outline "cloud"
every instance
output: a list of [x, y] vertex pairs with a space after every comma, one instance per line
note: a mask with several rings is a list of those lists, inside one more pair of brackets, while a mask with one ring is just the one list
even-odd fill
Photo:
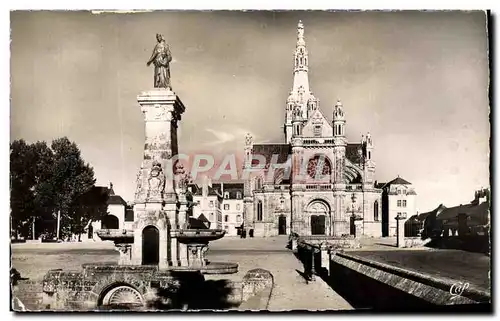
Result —
[[230, 132], [225, 131], [221, 131], [207, 128], [206, 130], [215, 136], [215, 140], [212, 140], [206, 143], [205, 142], [205, 146], [212, 146], [216, 145], [223, 144], [236, 140], [236, 135]]

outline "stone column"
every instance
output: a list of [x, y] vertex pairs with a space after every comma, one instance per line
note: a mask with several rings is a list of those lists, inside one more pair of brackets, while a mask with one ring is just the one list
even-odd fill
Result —
[[396, 232], [397, 238], [397, 247], [400, 248], [404, 247], [405, 246], [404, 233], [404, 225], [406, 217], [401, 216], [397, 216], [396, 218], [397, 224]]
[[[162, 269], [177, 263], [178, 257], [177, 239], [171, 237], [170, 230], [178, 225], [177, 210], [177, 196], [175, 192], [172, 157], [178, 154], [177, 129], [177, 124], [186, 108], [176, 94], [169, 89], [155, 88], [155, 89], [141, 93], [137, 98], [144, 116], [145, 126], [145, 136], [144, 155], [140, 171], [137, 177], [137, 187], [135, 195], [134, 213], [137, 211], [134, 235], [134, 245], [132, 251], [132, 263], [137, 264], [142, 261], [142, 229], [152, 221], [147, 213], [158, 212], [158, 220], [155, 225], [159, 230], [160, 243], [159, 248], [159, 268]], [[140, 220], [148, 220], [141, 223]]]
[[[349, 217], [346, 213], [345, 206], [345, 192], [341, 190], [334, 190], [333, 195], [334, 193], [334, 202], [335, 210], [333, 218], [333, 236], [340, 237], [344, 234], [349, 234]], [[336, 186], [339, 187], [341, 186]]]

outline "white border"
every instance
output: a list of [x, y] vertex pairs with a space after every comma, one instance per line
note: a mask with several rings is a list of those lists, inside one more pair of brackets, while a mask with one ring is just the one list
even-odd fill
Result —
[[[81, 1], [32, 1], [17, 1], [6, 7], [7, 1], [3, 1], [0, 6], [4, 10], [0, 11], [2, 55], [1, 66], [0, 70], [4, 71], [1, 78], [1, 94], [3, 105], [0, 109], [2, 125], [0, 127], [3, 132], [1, 137], [10, 137], [10, 120], [9, 116], [10, 102], [10, 72], [4, 72], [10, 70], [10, 31], [9, 10], [32, 10], [49, 9], [72, 10], [104, 9], [127, 10], [140, 7], [150, 9], [197, 9], [214, 10], [221, 9], [232, 10], [251, 9], [266, 10], [278, 9], [295, 10], [356, 9], [360, 10], [409, 9], [452, 10], [493, 9], [493, 13], [500, 2], [491, 0], [459, 1], [439, 1], [433, 0], [407, 1], [394, 0], [390, 1], [363, 1], [359, 0], [343, 1], [328, 1], [312, 0], [290, 3], [290, 1], [267, 1], [263, 0], [245, 1], [201, 1], [185, 0], [174, 3], [165, 1], [105, 1], [107, 2], [93, 0]], [[2, 218], [4, 222], [2, 232], [7, 233], [9, 207], [8, 146], [10, 139], [2, 139], [1, 154], [0, 160], [2, 167], [0, 183], [2, 183]], [[7, 271], [10, 264], [9, 251], [8, 247], [4, 244], [1, 255], [3, 271], [0, 278], [2, 283], [1, 288], [6, 294], [2, 311], [9, 311], [9, 279], [7, 279]], [[57, 316], [88, 319], [94, 315], [57, 315]], [[154, 316], [149, 315], [146, 317], [167, 318], [178, 318], [178, 315], [168, 315], [158, 314]], [[42, 314], [30, 317], [37, 319], [56, 316], [52, 314]], [[321, 318], [343, 318], [346, 316], [334, 315], [322, 315]], [[394, 317], [416, 319], [420, 316], [410, 317], [394, 315]], [[220, 318], [222, 314], [203, 316], [213, 318]], [[15, 318], [14, 314], [8, 313], [7, 319]], [[140, 318], [144, 315], [133, 314], [132, 318]], [[110, 318], [122, 318], [123, 314], [115, 315]], [[300, 315], [289, 314], [285, 317], [299, 317]], [[439, 315], [439, 319], [455, 317]], [[495, 189], [493, 200], [497, 199], [497, 194]], [[253, 315], [259, 318], [269, 315]], [[500, 127], [500, 122], [496, 118], [496, 124]], [[200, 317], [190, 313], [189, 317]], [[372, 315], [367, 314], [363, 316], [373, 318]], [[498, 47], [494, 59], [498, 57]], [[227, 317], [244, 316], [242, 315], [232, 315]], [[499, 147], [497, 142], [494, 147]], [[494, 40], [498, 40], [496, 34]], [[33, 120], [27, 118], [27, 122]], [[494, 178], [498, 178], [496, 172]], [[7, 243], [7, 235], [4, 238]], [[386, 318], [389, 316], [380, 316]]]

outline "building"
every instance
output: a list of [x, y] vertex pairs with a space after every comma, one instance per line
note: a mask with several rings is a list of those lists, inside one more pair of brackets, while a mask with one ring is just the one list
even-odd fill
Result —
[[398, 176], [398, 177], [387, 183], [377, 183], [376, 186], [382, 188], [382, 236], [396, 236], [397, 222], [397, 216], [405, 221], [412, 217], [416, 214], [416, 193], [411, 183]]
[[297, 42], [294, 57], [294, 72], [292, 89], [286, 101], [284, 112], [284, 142], [276, 144], [254, 144], [252, 137], [247, 135], [245, 145], [245, 161], [244, 168], [247, 172], [252, 171], [245, 183], [244, 190], [244, 198], [245, 228], [256, 236], [271, 236], [293, 232], [303, 235], [321, 235], [342, 236], [351, 234], [373, 236], [382, 236], [382, 189], [374, 184], [376, 166], [373, 157], [375, 151], [374, 142], [370, 134], [362, 135], [360, 141], [348, 142], [346, 135], [346, 113], [342, 103], [339, 99], [333, 107], [332, 123], [328, 121], [321, 110], [319, 101], [311, 91], [308, 76], [309, 70], [308, 66], [309, 60], [304, 34], [304, 25], [299, 21], [297, 33]]
[[206, 178], [201, 185], [193, 184], [188, 185], [188, 191], [192, 196], [194, 205], [192, 209], [192, 216], [199, 219], [202, 214], [203, 216], [203, 220], [208, 220], [210, 228], [217, 229], [222, 229], [222, 212], [221, 208], [223, 197], [222, 191], [220, 190], [220, 186], [214, 185]]
[[102, 220], [89, 222], [89, 223], [85, 229], [86, 233], [81, 235], [81, 241], [102, 241], [97, 235], [97, 231], [101, 229], [131, 229], [134, 219], [132, 207], [126, 203], [121, 196], [115, 194], [112, 183], [111, 182], [109, 188], [100, 186], [95, 187], [103, 192], [108, 194], [107, 205], [107, 209], [108, 215], [104, 216]]
[[201, 187], [195, 184], [190, 185], [189, 188], [193, 196], [193, 201], [195, 205], [193, 208], [193, 217], [210, 221], [210, 228], [223, 229], [226, 231], [226, 235], [231, 236], [239, 235], [239, 231], [243, 223], [243, 183], [211, 183], [206, 179]]
[[223, 223], [223, 228], [225, 229], [228, 236], [236, 236], [240, 234], [243, 223], [243, 195], [244, 187], [243, 183], [221, 183], [221, 188], [223, 195], [222, 209]]
[[462, 234], [483, 235], [487, 234], [490, 228], [490, 213], [491, 203], [490, 199], [491, 195], [489, 189], [481, 189], [475, 192], [474, 199], [468, 204], [461, 204], [457, 206], [447, 207], [441, 204], [435, 209], [429, 212], [422, 213], [411, 218], [414, 225], [417, 222], [421, 224], [422, 228], [420, 235], [423, 238], [429, 238], [445, 236], [456, 236]]

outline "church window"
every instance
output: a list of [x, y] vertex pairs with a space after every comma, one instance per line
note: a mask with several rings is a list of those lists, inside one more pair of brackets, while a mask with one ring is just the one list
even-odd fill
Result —
[[256, 180], [256, 189], [261, 189], [262, 187], [262, 181], [260, 177], [259, 176]]
[[315, 125], [314, 130], [314, 136], [321, 136], [321, 125]]
[[262, 221], [262, 202], [260, 201], [258, 201], [257, 206], [257, 221]]
[[379, 213], [378, 215], [379, 205], [377, 199], [374, 203], [374, 221], [378, 221], [379, 219]]

